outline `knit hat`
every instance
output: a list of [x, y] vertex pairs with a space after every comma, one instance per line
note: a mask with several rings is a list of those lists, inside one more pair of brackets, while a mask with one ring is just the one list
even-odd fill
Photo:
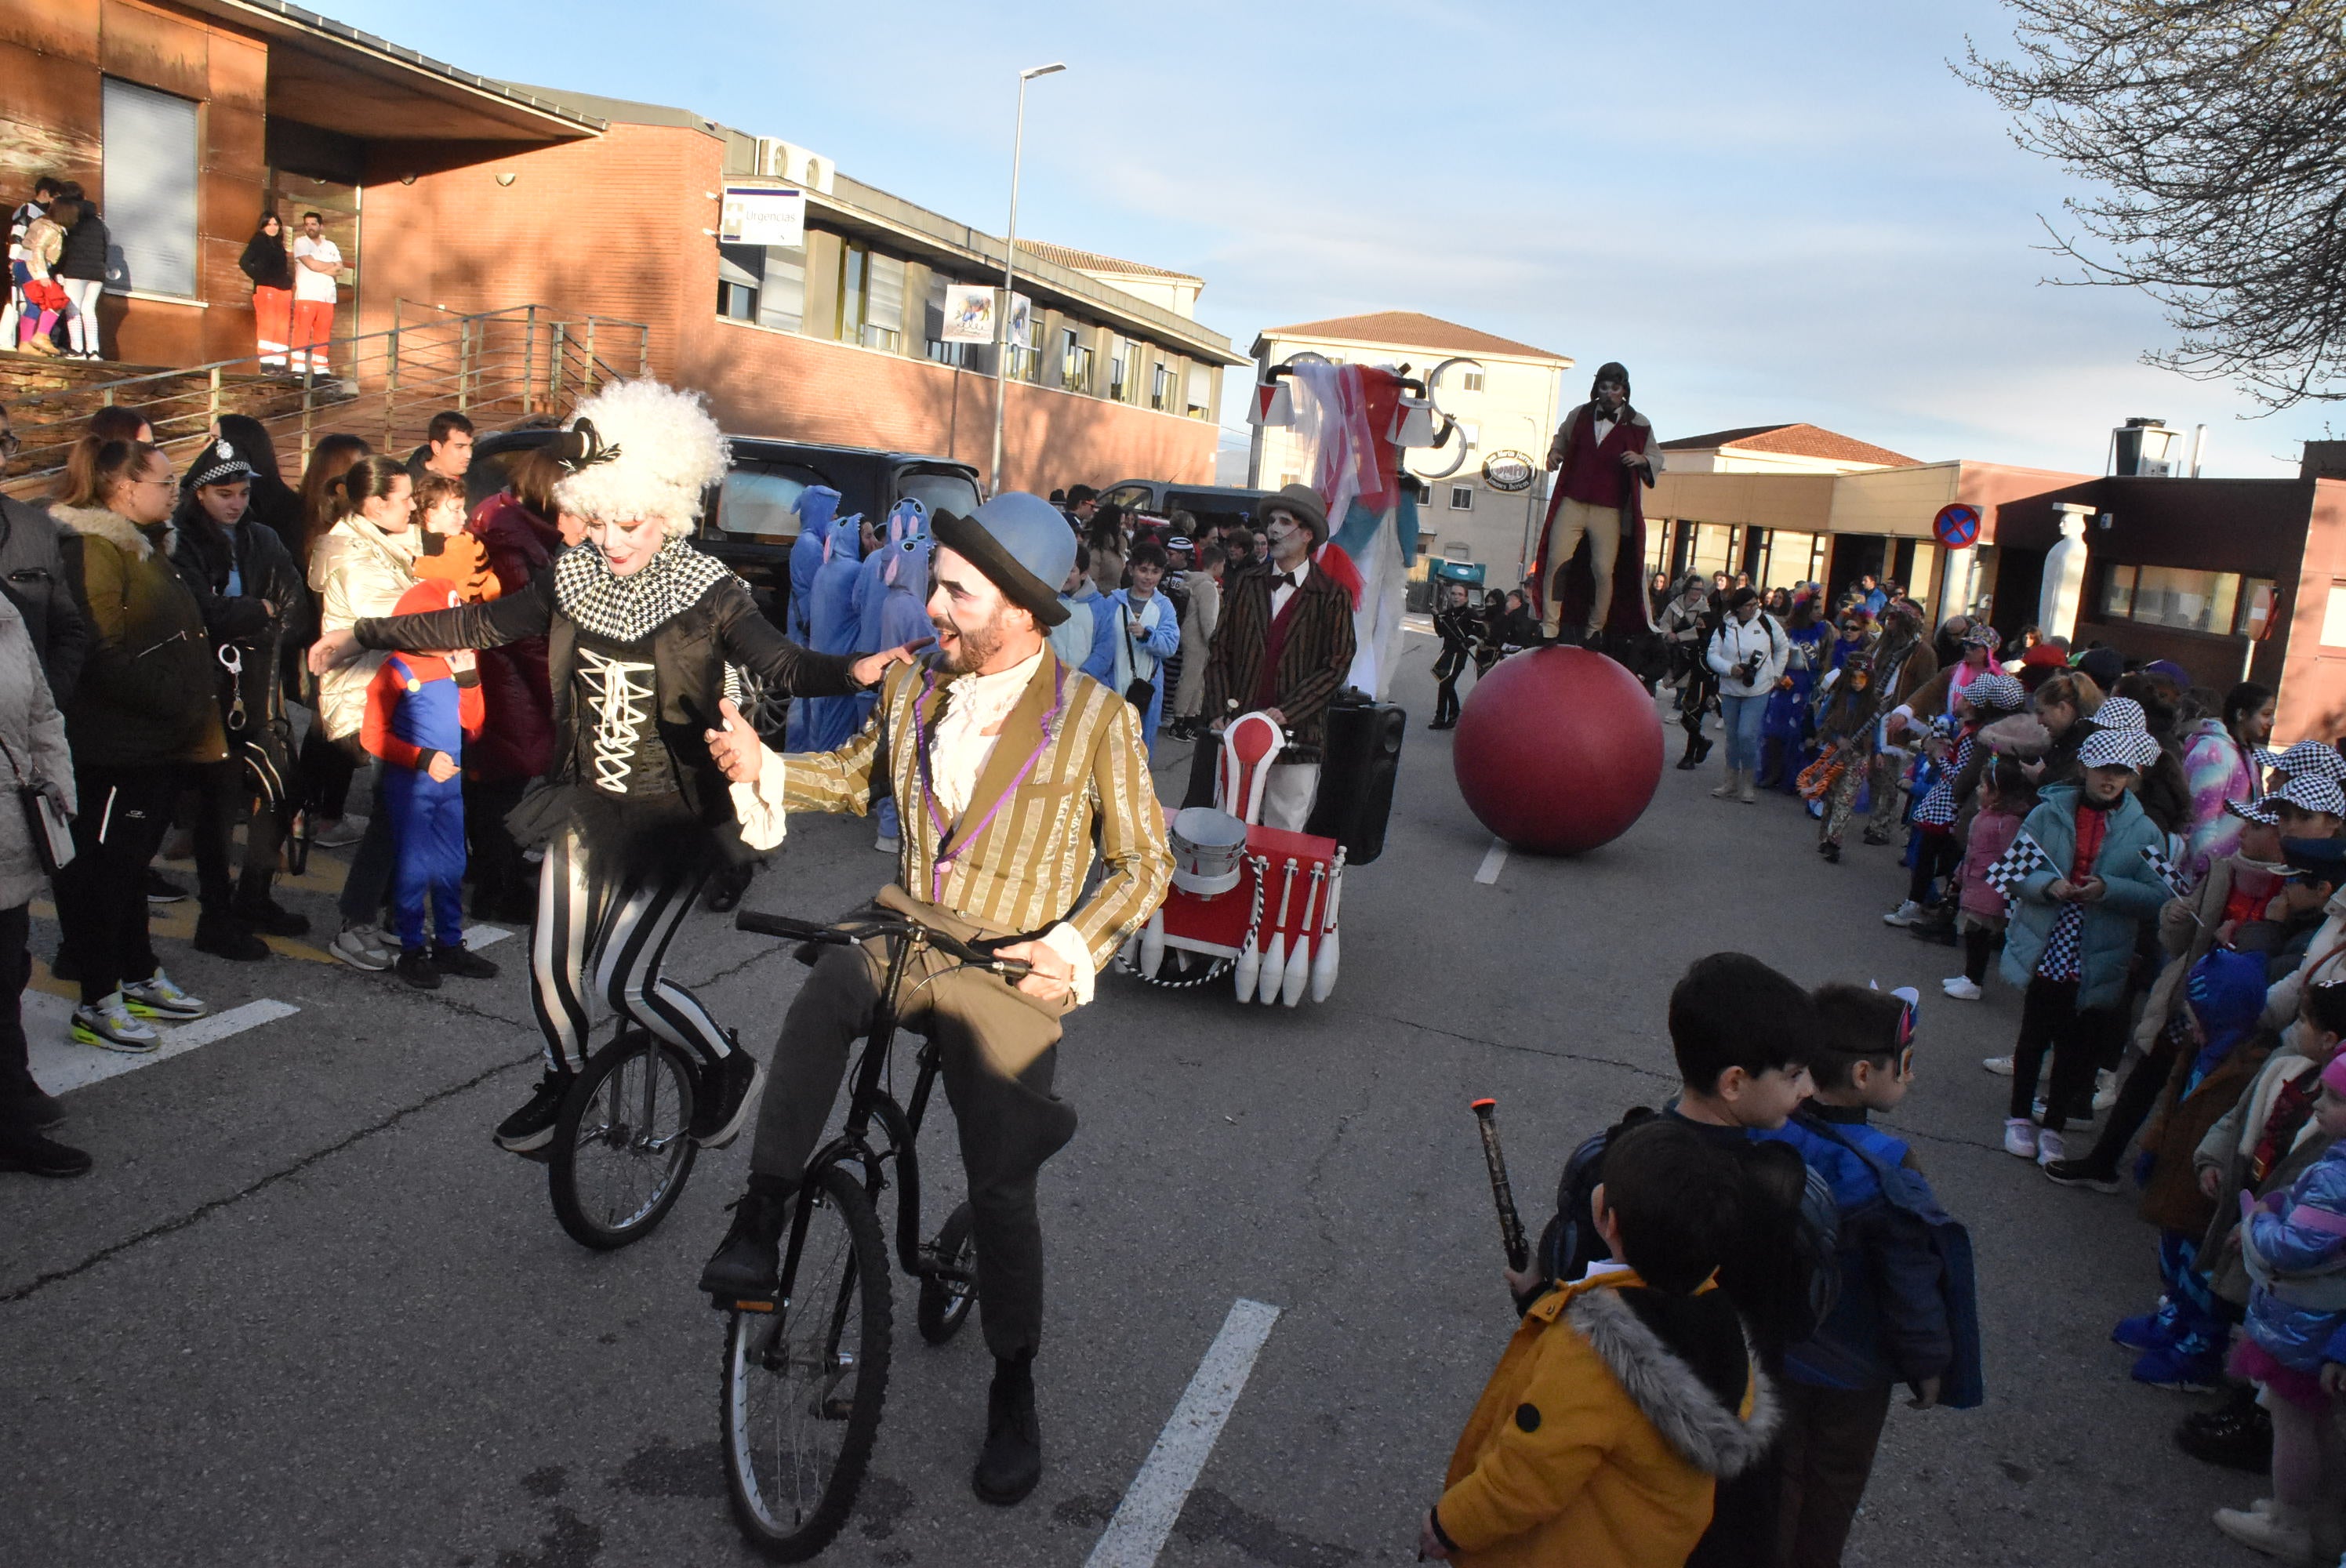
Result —
[[187, 483], [190, 488], [250, 481], [255, 472], [228, 439], [220, 438], [209, 443], [199, 453], [190, 467]]
[[2003, 672], [1991, 670], [1976, 676], [1963, 690], [1963, 695], [1975, 708], [2015, 712], [2026, 706], [2026, 693], [2021, 682], [2014, 677]]
[[2147, 717], [2141, 705], [2134, 699], [2122, 697], [2112, 697], [2106, 699], [2086, 722], [2102, 730], [2127, 730], [2140, 732], [2147, 730]]
[[729, 449], [722, 433], [699, 397], [646, 379], [612, 384], [578, 405], [556, 450], [566, 473], [554, 488], [558, 508], [585, 520], [614, 524], [658, 519], [673, 535], [688, 532], [701, 510], [704, 494], [721, 480], [729, 467]]
[[2290, 804], [2302, 810], [2346, 817], [2346, 789], [2335, 779], [2313, 774], [2295, 775], [2268, 799]]
[[2309, 738], [2294, 744], [2281, 753], [2274, 766], [2294, 779], [2302, 776], [2322, 778], [2346, 783], [2346, 760], [2331, 743]]
[[2081, 745], [2077, 759], [2082, 769], [2123, 768], [2139, 772], [2156, 760], [2161, 752], [2156, 740], [2140, 728], [2098, 729]]
[[2283, 857], [2293, 873], [2332, 885], [2346, 881], [2346, 842], [2331, 838], [2316, 839], [2287, 839], [2282, 841]]
[[2105, 647], [2087, 649], [2074, 660], [2076, 668], [2086, 675], [2106, 690], [2114, 686], [2125, 672], [2124, 657], [2115, 648]]

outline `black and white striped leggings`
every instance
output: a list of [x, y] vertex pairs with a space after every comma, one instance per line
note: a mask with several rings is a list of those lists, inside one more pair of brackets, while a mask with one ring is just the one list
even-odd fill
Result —
[[597, 854], [575, 825], [556, 834], [546, 845], [539, 879], [538, 911], [532, 948], [532, 1002], [546, 1039], [549, 1065], [556, 1072], [580, 1070], [589, 1053], [589, 1012], [585, 983], [591, 966], [593, 992], [617, 1012], [665, 1041], [691, 1049], [713, 1064], [735, 1049], [727, 1033], [691, 992], [659, 973], [668, 948], [707, 880], [708, 871], [694, 857], [690, 865], [653, 863], [627, 875], [609, 854]]

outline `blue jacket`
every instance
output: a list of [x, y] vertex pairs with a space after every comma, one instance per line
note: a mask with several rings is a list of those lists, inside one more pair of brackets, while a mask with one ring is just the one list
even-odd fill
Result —
[[1919, 1381], [1945, 1374], [1953, 1355], [1953, 1338], [1942, 1290], [1943, 1264], [1923, 1226], [1886, 1200], [1880, 1179], [1861, 1157], [1832, 1135], [1862, 1145], [1885, 1165], [1912, 1166], [1907, 1144], [1860, 1120], [1832, 1119], [1831, 1134], [1817, 1130], [1824, 1107], [1810, 1107], [1776, 1129], [1753, 1135], [1790, 1145], [1831, 1186], [1839, 1212], [1840, 1292], [1830, 1313], [1812, 1338], [1787, 1349], [1783, 1363], [1788, 1376], [1812, 1386], [1850, 1390]]
[[[2173, 895], [2140, 856], [2144, 848], [2164, 849], [2165, 836], [2128, 792], [2109, 809], [2105, 838], [2091, 871], [2106, 884], [2106, 896], [2086, 909], [2080, 940], [2079, 1010], [2116, 1007], [2122, 1001], [2140, 921], [2154, 917]], [[2051, 901], [2045, 890], [2067, 875], [2076, 849], [2076, 817], [2083, 787], [2070, 783], [2047, 789], [2021, 828], [2051, 859], [2019, 884], [2012, 906], [2001, 972], [2008, 983], [2024, 990], [2033, 979], [2059, 914], [2066, 906]]]
[[821, 485], [805, 487], [797, 499], [801, 528], [789, 558], [790, 597], [787, 633], [803, 646], [811, 646], [810, 624], [811, 596], [815, 576], [824, 560], [823, 544], [841, 497], [838, 491]]
[[1071, 597], [1088, 611], [1093, 623], [1090, 655], [1081, 661], [1081, 671], [1114, 690], [1114, 674], [1121, 625], [1113, 606], [1087, 578]]
[[2279, 1213], [2267, 1207], [2251, 1215], [2242, 1231], [2243, 1260], [2254, 1283], [2247, 1314], [2247, 1331], [2253, 1341], [2284, 1364], [2310, 1373], [2326, 1359], [2346, 1360], [2346, 1144], [2341, 1142], [2300, 1175], [2280, 1201]]

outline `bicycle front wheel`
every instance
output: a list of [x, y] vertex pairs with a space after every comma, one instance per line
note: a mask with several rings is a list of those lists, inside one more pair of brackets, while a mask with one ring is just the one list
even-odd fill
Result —
[[615, 1250], [649, 1235], [678, 1199], [698, 1153], [689, 1135], [698, 1070], [685, 1052], [638, 1029], [625, 1032], [593, 1055], [566, 1098], [549, 1150], [549, 1194], [558, 1222], [576, 1241], [596, 1250]]
[[822, 1171], [798, 1213], [773, 1313], [734, 1312], [729, 1315], [720, 1412], [729, 1498], [742, 1532], [764, 1553], [780, 1561], [801, 1562], [821, 1552], [844, 1526], [875, 1446], [889, 1369], [892, 1331], [891, 1269], [879, 1222], [866, 1191], [849, 1171], [833, 1166]]

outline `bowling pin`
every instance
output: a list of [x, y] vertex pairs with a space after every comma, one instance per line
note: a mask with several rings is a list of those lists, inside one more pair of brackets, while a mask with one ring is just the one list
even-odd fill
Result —
[[1141, 934], [1139, 950], [1142, 975], [1153, 978], [1160, 972], [1165, 949], [1163, 911], [1161, 907], [1152, 913]]
[[1262, 962], [1259, 1000], [1266, 1005], [1277, 1000], [1284, 982], [1285, 965], [1284, 926], [1289, 913], [1291, 891], [1298, 868], [1296, 860], [1290, 856], [1285, 861], [1285, 872], [1277, 921]]
[[1303, 996], [1310, 977], [1311, 948], [1310, 938], [1325, 873], [1324, 865], [1314, 862], [1306, 906], [1295, 942], [1290, 952], [1280, 993], [1280, 1003], [1290, 1008], [1296, 1006]]
[[[1252, 1001], [1258, 989], [1261, 956], [1257, 946], [1255, 926], [1250, 924], [1234, 967], [1235, 993], [1241, 1002]], [[1268, 869], [1267, 861], [1259, 857], [1250, 857], [1250, 871], [1256, 883], [1255, 901], [1258, 925], [1264, 882]]]
[[1342, 883], [1343, 852], [1341, 848], [1331, 871], [1327, 912], [1323, 931], [1316, 945], [1311, 970], [1311, 995], [1315, 1002], [1324, 1001], [1331, 993], [1336, 981], [1340, 958], [1338, 915]]

